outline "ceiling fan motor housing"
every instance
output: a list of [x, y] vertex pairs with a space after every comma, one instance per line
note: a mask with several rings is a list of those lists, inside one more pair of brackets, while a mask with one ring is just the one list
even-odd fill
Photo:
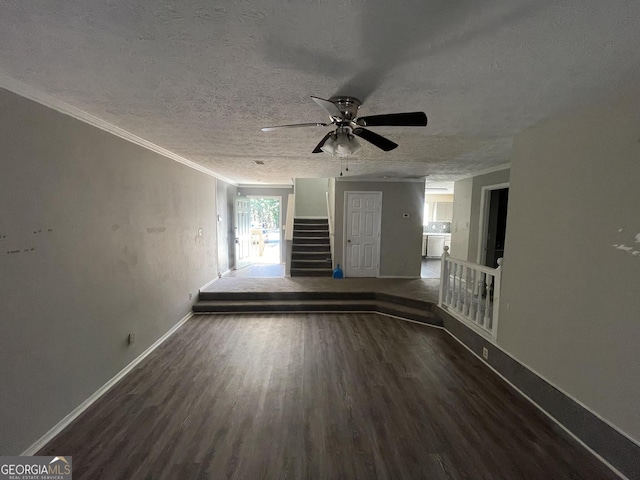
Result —
[[358, 110], [362, 103], [360, 100], [354, 97], [344, 96], [339, 96], [337, 97], [333, 97], [328, 100], [333, 103], [334, 103], [343, 115], [343, 119], [336, 119], [340, 122], [343, 121], [349, 123], [357, 117]]

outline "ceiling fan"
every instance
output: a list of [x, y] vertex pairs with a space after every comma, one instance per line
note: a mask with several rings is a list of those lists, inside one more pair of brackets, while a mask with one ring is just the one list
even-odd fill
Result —
[[333, 97], [327, 100], [318, 97], [310, 96], [313, 100], [323, 108], [329, 115], [332, 123], [306, 123], [265, 127], [261, 130], [267, 132], [287, 128], [336, 126], [335, 130], [328, 132], [311, 153], [319, 153], [323, 152], [340, 156], [352, 155], [360, 151], [360, 146], [355, 137], [361, 138], [371, 143], [384, 151], [394, 150], [398, 144], [364, 127], [390, 126], [427, 126], [427, 115], [423, 112], [409, 112], [358, 117], [357, 113], [362, 103], [358, 98], [347, 96], [341, 96]]

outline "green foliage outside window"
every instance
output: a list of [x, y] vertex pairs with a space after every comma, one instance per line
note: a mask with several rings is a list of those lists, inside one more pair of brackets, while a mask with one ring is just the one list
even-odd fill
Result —
[[259, 198], [250, 198], [250, 206], [252, 218], [252, 225], [259, 226], [265, 229], [277, 229], [279, 225], [280, 203], [278, 199], [257, 197]]

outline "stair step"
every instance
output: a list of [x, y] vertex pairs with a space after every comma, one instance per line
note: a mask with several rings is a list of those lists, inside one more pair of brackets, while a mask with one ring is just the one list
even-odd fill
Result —
[[320, 238], [329, 237], [329, 233], [328, 230], [294, 230], [293, 235], [294, 243], [296, 238], [303, 237], [313, 237]]
[[326, 268], [326, 264], [331, 262], [331, 260], [332, 259], [323, 257], [323, 258], [302, 259], [298, 259], [292, 260], [302, 265], [310, 265], [316, 263], [322, 263], [324, 268]]
[[328, 226], [328, 218], [317, 218], [313, 219], [309, 218], [294, 218], [294, 225], [299, 224], [327, 224]]
[[[287, 300], [294, 301], [319, 300], [376, 300], [379, 294], [372, 292], [356, 292], [336, 291], [332, 292], [316, 291], [288, 291], [266, 292], [239, 291], [227, 292], [199, 292], [198, 301], [283, 301]], [[423, 302], [422, 308], [430, 308], [431, 303]], [[336, 280], [337, 285], [341, 280]]]
[[288, 291], [266, 292], [241, 291], [225, 292], [199, 292], [198, 301], [253, 301], [257, 302], [262, 301], [281, 301], [288, 300], [295, 301], [318, 300], [367, 300], [391, 303], [419, 309], [430, 311], [433, 305], [431, 302], [422, 300], [403, 297], [380, 292], [360, 291], [348, 291], [342, 290], [340, 284], [344, 280], [335, 280], [335, 289], [332, 291], [320, 291], [316, 290], [308, 291]]
[[323, 260], [292, 260], [290, 269], [298, 270], [305, 269], [303, 270], [312, 269], [321, 269], [325, 270], [328, 268], [332, 271], [332, 265], [331, 261]]
[[299, 230], [297, 231], [310, 230], [323, 230], [328, 231], [328, 225], [327, 223], [323, 224], [318, 224], [314, 223], [302, 224], [294, 223], [294, 231]]
[[390, 302], [352, 299], [353, 300], [307, 300], [302, 302], [298, 300], [226, 301], [198, 301], [193, 308], [194, 313], [204, 314], [221, 313], [245, 313], [268, 312], [308, 312], [331, 311], [373, 311], [392, 315], [428, 324], [442, 326], [441, 320], [429, 310], [414, 308]]
[[326, 252], [330, 253], [330, 246], [329, 242], [324, 242], [318, 244], [310, 243], [296, 244], [292, 245], [292, 252], [307, 252], [307, 253], [311, 252], [315, 253]]
[[294, 248], [298, 245], [316, 245], [325, 246], [325, 247], [330, 245], [329, 237], [297, 237], [299, 238], [294, 238], [293, 243]]
[[290, 270], [290, 275], [293, 277], [302, 277], [306, 276], [307, 277], [311, 276], [318, 277], [316, 276], [331, 277], [334, 271], [330, 268], [301, 268], [297, 267], [297, 268], [292, 267]]
[[331, 262], [331, 256], [330, 251], [292, 251], [292, 260], [308, 260], [323, 261], [327, 261]]

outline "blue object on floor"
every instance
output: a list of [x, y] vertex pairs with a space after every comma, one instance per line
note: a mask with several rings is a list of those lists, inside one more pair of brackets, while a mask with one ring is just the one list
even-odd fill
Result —
[[336, 279], [341, 279], [344, 277], [343, 272], [340, 268], [340, 266], [338, 263], [337, 266], [333, 271], [333, 278]]

